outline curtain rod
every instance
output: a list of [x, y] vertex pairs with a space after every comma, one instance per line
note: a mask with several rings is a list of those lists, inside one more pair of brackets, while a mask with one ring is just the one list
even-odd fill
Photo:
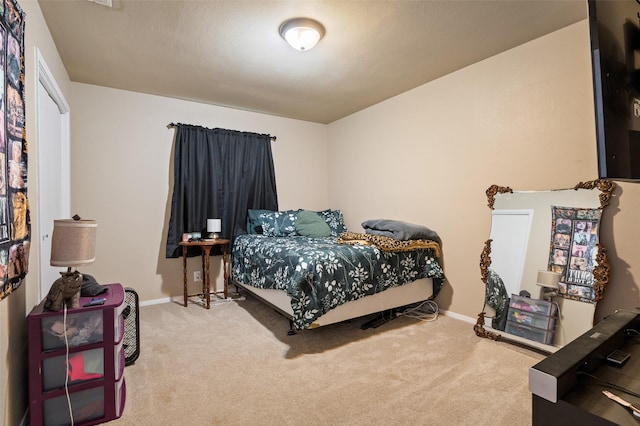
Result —
[[[177, 127], [180, 123], [179, 124], [171, 123], [167, 125], [167, 128], [173, 128]], [[277, 139], [277, 137], [275, 136], [270, 136], [270, 140], [273, 142], [275, 142]], [[201, 127], [203, 126], [199, 126], [197, 127]]]

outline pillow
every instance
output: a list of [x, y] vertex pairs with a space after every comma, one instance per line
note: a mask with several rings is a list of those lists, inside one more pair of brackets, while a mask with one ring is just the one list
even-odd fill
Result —
[[326, 237], [331, 236], [331, 229], [322, 217], [317, 212], [303, 210], [298, 213], [295, 224], [295, 228], [297, 233], [302, 236], [315, 237]]
[[269, 212], [262, 213], [258, 215], [261, 225], [263, 235], [271, 237], [281, 237], [296, 236], [296, 230], [295, 225], [298, 213], [298, 210], [287, 210], [289, 211]]
[[425, 226], [397, 220], [383, 219], [366, 220], [361, 224], [367, 234], [380, 235], [389, 237], [398, 240], [405, 240], [426, 239], [435, 241], [441, 244], [441, 240], [438, 233]]
[[259, 216], [260, 214], [273, 212], [272, 210], [260, 209], [249, 209], [247, 215], [247, 221], [246, 230], [248, 234], [261, 234], [263, 233], [262, 229], [262, 225]]
[[341, 210], [334, 210], [328, 209], [317, 213], [325, 220], [325, 221], [331, 230], [331, 236], [339, 236], [342, 232], [346, 232], [347, 229], [343, 221], [343, 215]]

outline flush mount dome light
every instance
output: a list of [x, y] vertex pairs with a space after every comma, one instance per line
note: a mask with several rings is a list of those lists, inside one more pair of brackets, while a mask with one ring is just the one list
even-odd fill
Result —
[[303, 51], [313, 48], [324, 35], [324, 27], [317, 21], [307, 18], [296, 18], [285, 21], [280, 27], [280, 35], [295, 49]]

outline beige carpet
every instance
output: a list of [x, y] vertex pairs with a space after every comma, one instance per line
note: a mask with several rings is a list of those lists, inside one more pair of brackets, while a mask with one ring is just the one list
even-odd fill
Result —
[[125, 370], [127, 400], [122, 418], [111, 423], [115, 425], [436, 425], [531, 425], [531, 397], [527, 387], [528, 368], [542, 359], [542, 355], [504, 343], [490, 341], [476, 337], [470, 324], [442, 315], [434, 322], [421, 322], [413, 318], [401, 317], [376, 329], [364, 331], [359, 328], [365, 318], [287, 336], [288, 321], [253, 298], [244, 301], [216, 302], [209, 311], [194, 303], [186, 308], [176, 303], [141, 307], [140, 358]]

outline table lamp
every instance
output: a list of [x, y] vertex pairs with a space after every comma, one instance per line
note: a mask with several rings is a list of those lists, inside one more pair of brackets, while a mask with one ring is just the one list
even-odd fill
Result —
[[539, 270], [537, 276], [537, 285], [541, 287], [542, 297], [543, 300], [550, 301], [556, 296], [558, 295], [559, 285], [561, 274], [555, 272], [544, 270]]
[[219, 232], [221, 232], [221, 219], [207, 219], [207, 231], [209, 234], [209, 239], [213, 239], [215, 240], [219, 239]]
[[95, 247], [97, 222], [93, 220], [83, 220], [75, 215], [74, 219], [66, 219], [54, 220], [54, 226], [52, 238], [50, 265], [55, 266], [67, 267], [67, 271], [60, 273], [61, 277], [54, 282], [50, 290], [45, 303], [45, 310], [58, 311], [65, 305], [70, 308], [78, 308], [83, 277], [76, 269], [72, 272], [72, 268], [93, 263], [95, 259]]

